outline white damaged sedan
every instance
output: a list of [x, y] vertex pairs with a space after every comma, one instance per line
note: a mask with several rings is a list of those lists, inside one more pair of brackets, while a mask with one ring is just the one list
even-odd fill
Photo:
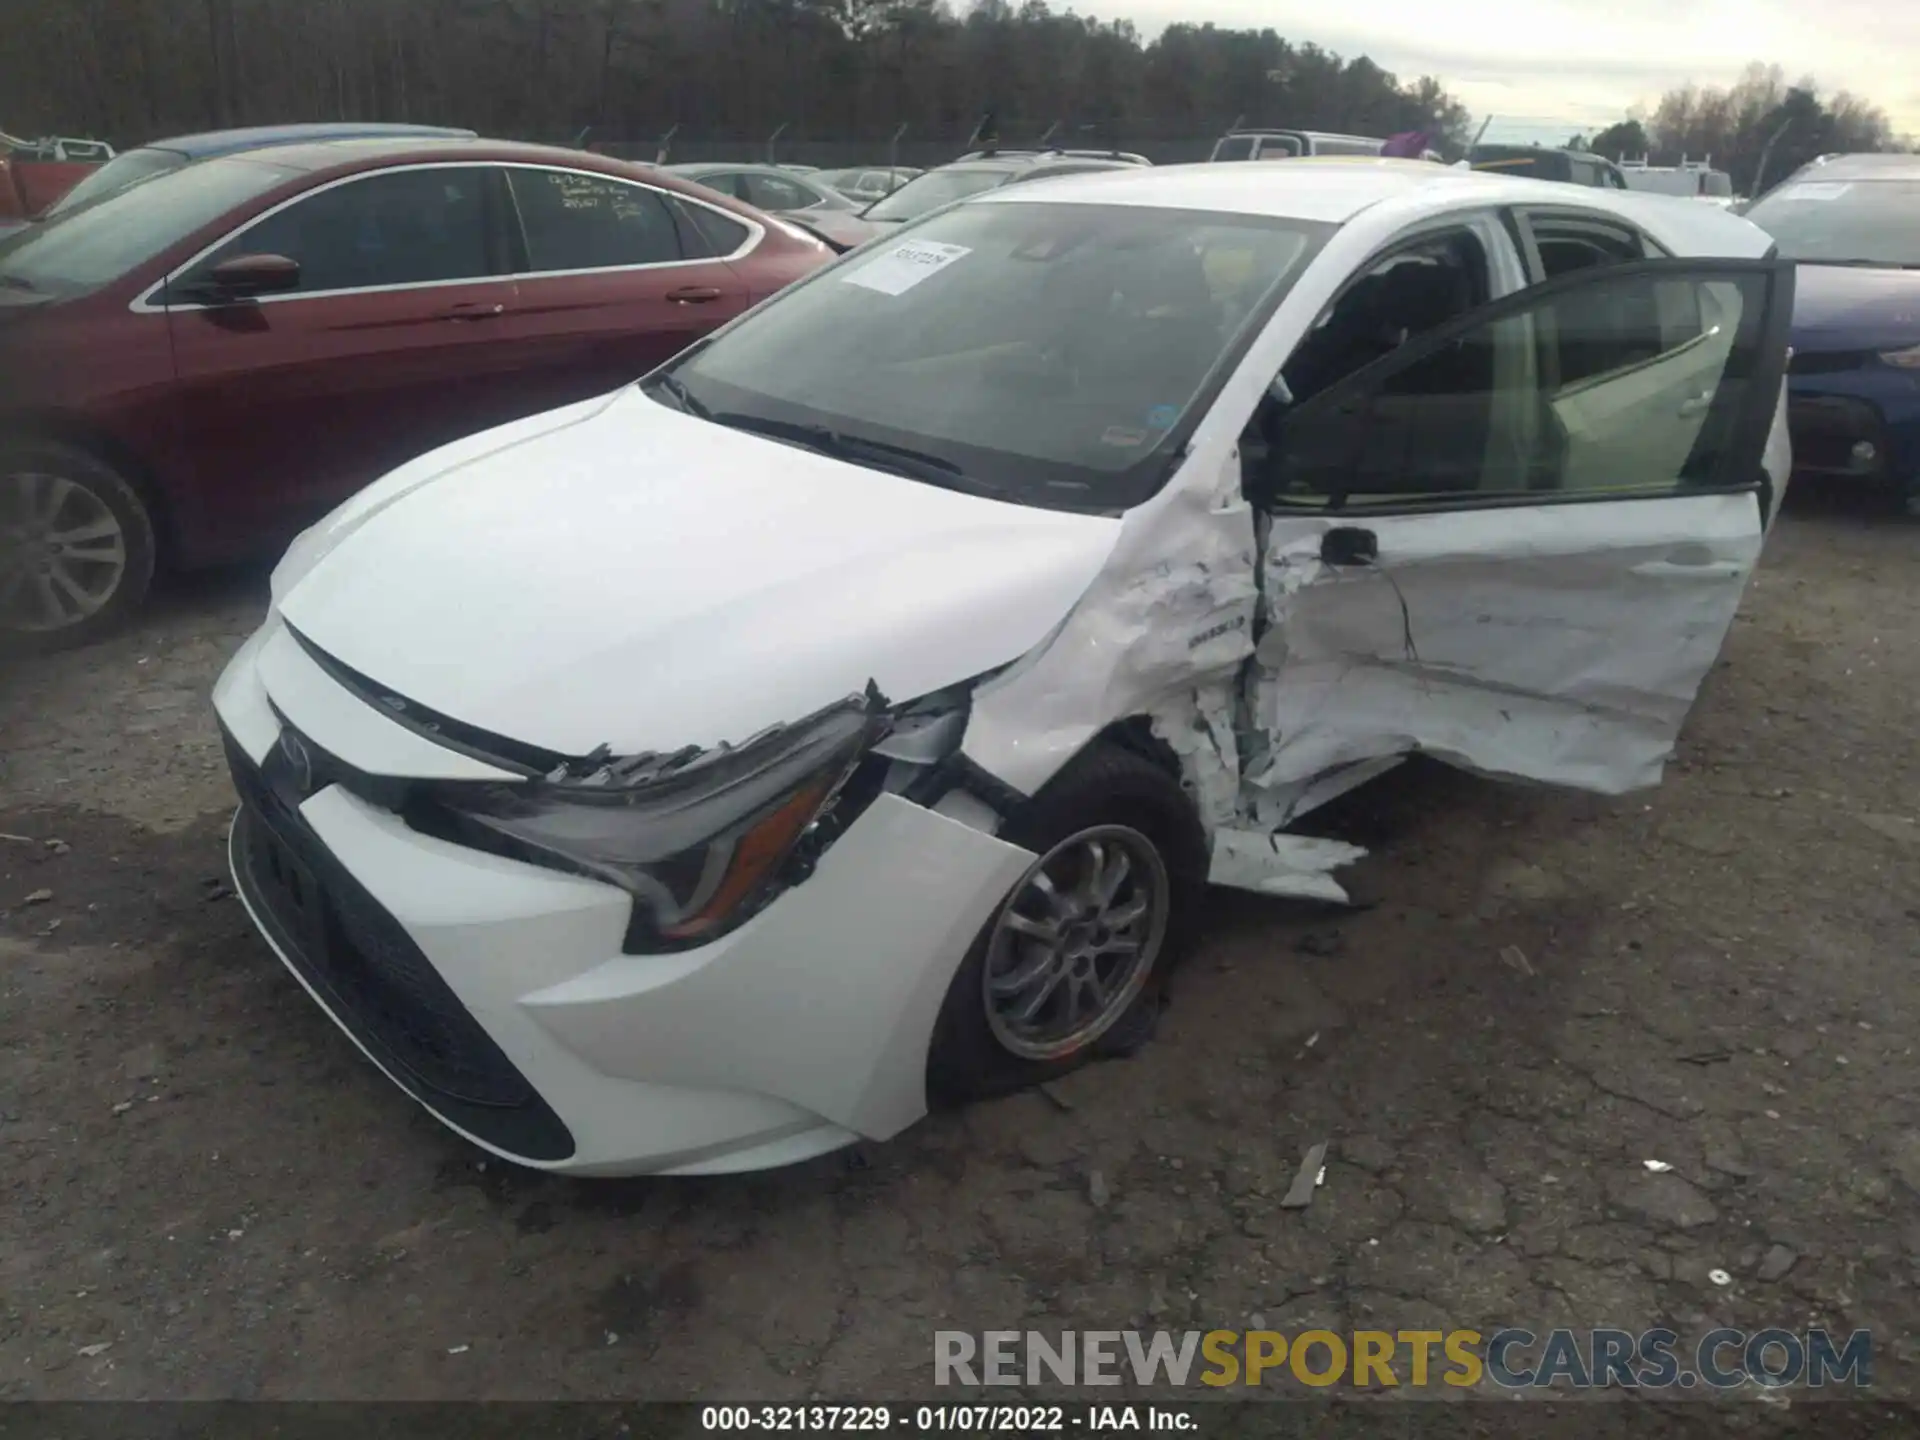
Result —
[[1416, 751], [1485, 773], [1616, 793], [1653, 784], [1730, 626], [1789, 471], [1781, 397], [1793, 272], [1748, 223], [1706, 206], [1386, 160], [1116, 171], [998, 191], [934, 215], [796, 285], [628, 389], [460, 441], [400, 468], [298, 539], [274, 576], [270, 614], [223, 674], [214, 697], [241, 801], [230, 843], [238, 893], [274, 951], [367, 1056], [450, 1128], [512, 1161], [577, 1174], [714, 1172], [776, 1165], [902, 1131], [935, 1104], [1006, 1090], [1141, 1043], [1209, 883], [1335, 900], [1352, 848], [1288, 834], [1302, 814]]

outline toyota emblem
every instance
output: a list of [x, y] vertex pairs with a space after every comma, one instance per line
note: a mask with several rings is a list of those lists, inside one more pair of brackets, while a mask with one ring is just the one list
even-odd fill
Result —
[[312, 791], [314, 779], [312, 758], [305, 744], [293, 730], [287, 729], [282, 732], [279, 744], [283, 755], [289, 766], [299, 792], [303, 797]]

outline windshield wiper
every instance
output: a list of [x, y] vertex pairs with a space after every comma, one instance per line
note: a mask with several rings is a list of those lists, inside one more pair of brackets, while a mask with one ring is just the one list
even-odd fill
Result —
[[1920, 263], [1862, 258], [1822, 258], [1798, 262], [1836, 267], [1901, 269], [1905, 270], [1920, 269]]
[[802, 446], [813, 451], [944, 487], [985, 496], [1003, 495], [1005, 488], [969, 475], [958, 466], [941, 457], [909, 447], [837, 431], [824, 425], [788, 421], [730, 412], [705, 416], [715, 423]]
[[667, 393], [684, 412], [700, 419], [713, 419], [712, 413], [709, 407], [695, 397], [678, 377], [670, 373], [655, 376], [648, 384]]

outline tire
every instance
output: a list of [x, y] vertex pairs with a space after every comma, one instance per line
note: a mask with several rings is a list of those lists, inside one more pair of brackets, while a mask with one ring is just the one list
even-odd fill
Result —
[[88, 644], [117, 629], [145, 602], [156, 564], [155, 530], [149, 508], [131, 483], [103, 459], [80, 447], [53, 440], [0, 441], [0, 651], [36, 653]]
[[[930, 1105], [943, 1106], [1004, 1094], [1065, 1074], [1095, 1058], [1131, 1053], [1150, 1037], [1172, 969], [1184, 953], [1201, 912], [1209, 849], [1197, 813], [1178, 781], [1145, 757], [1114, 745], [1099, 742], [1077, 757], [1003, 826], [999, 837], [1033, 851], [1040, 859], [995, 909], [949, 985], [930, 1048], [927, 1086]], [[1034, 879], [1042, 871], [1057, 891], [1090, 878], [1096, 853], [1111, 867], [1122, 852], [1129, 860], [1110, 907], [1061, 927]], [[1048, 928], [1096, 947], [1138, 940], [1142, 951], [1128, 970], [1124, 952], [1064, 959], [1059, 944], [1005, 929], [1008, 914], [1030, 920], [1039, 915]], [[1005, 988], [1042, 966], [1065, 972], [1033, 1022], [1023, 1025], [1014, 1014], [1016, 1000], [1034, 1000], [1043, 979], [995, 1002], [989, 999], [989, 973]], [[1075, 1028], [1069, 1009], [1086, 988], [1073, 982], [1092, 965], [1091, 978], [1106, 982], [1107, 1004]], [[1124, 915], [1144, 896], [1149, 915], [1109, 931], [1098, 919]]]

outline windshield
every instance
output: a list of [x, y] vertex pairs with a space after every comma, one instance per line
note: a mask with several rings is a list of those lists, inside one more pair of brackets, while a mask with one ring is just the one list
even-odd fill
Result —
[[866, 218], [877, 221], [905, 221], [917, 219], [945, 205], [998, 187], [1012, 178], [1012, 172], [998, 168], [968, 168], [954, 167], [932, 171], [905, 184], [863, 212]]
[[1335, 226], [1313, 222], [1176, 209], [1035, 201], [965, 204], [881, 242], [799, 286], [661, 373], [651, 388], [662, 401], [744, 429], [813, 433], [819, 449], [913, 456], [920, 478], [1035, 505], [1110, 513], [1140, 503], [1164, 483], [1179, 448], [1244, 348]]
[[114, 281], [225, 214], [286, 180], [289, 172], [276, 167], [230, 158], [187, 165], [0, 241], [0, 282], [13, 288], [63, 294], [80, 293]]
[[1744, 217], [1772, 235], [1783, 257], [1807, 263], [1854, 263], [1900, 267], [1920, 267], [1920, 181], [1790, 181], [1749, 207]]
[[186, 162], [185, 157], [176, 152], [158, 149], [137, 149], [120, 155], [86, 177], [47, 209], [42, 218], [50, 219], [159, 174], [182, 167]]

